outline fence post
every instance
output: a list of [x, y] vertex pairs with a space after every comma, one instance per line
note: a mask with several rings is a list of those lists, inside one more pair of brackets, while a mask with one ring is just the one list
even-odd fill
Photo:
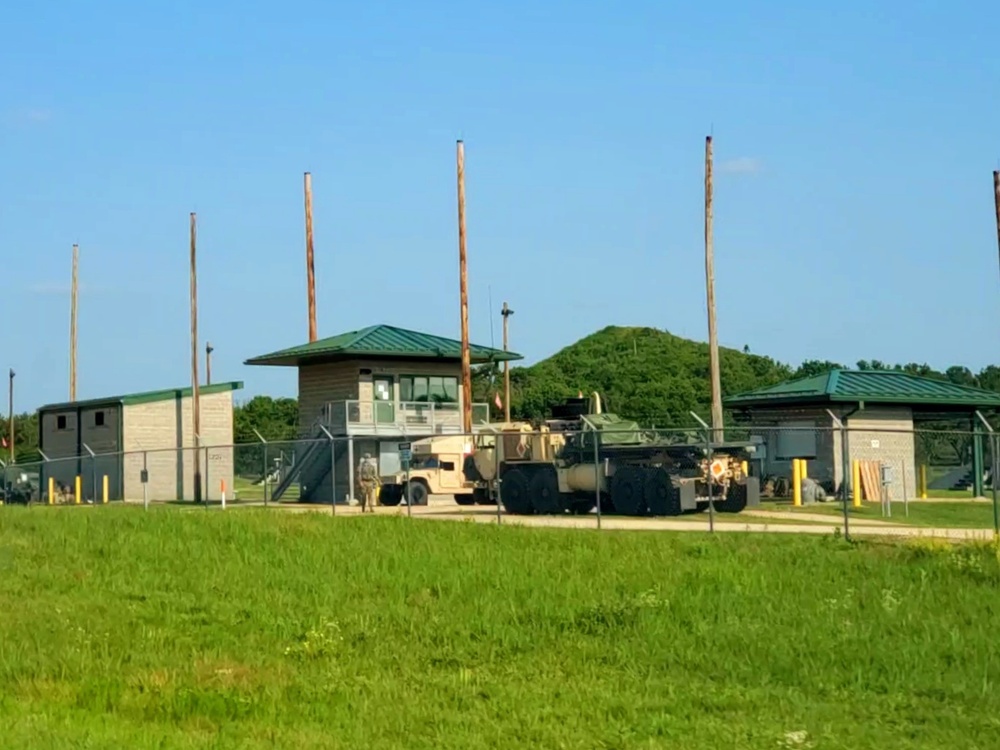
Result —
[[831, 417], [834, 426], [839, 428], [841, 439], [841, 494], [844, 523], [844, 539], [850, 541], [848, 497], [848, 475], [851, 479], [851, 490], [853, 490], [854, 475], [850, 457], [848, 441], [848, 432], [845, 423], [828, 408], [827, 413]]
[[267, 441], [256, 428], [252, 428], [254, 433], [263, 445], [263, 461], [262, 465], [263, 469], [262, 480], [264, 506], [268, 508], [268, 481], [269, 475], [268, 464], [268, 445]]
[[269, 445], [264, 441], [263, 450], [263, 472], [262, 477], [264, 505], [267, 509], [269, 500], [269, 460]]
[[700, 424], [704, 431], [705, 437], [706, 459], [708, 467], [708, 475], [706, 478], [706, 484], [708, 492], [709, 530], [714, 533], [714, 502], [711, 470], [712, 452], [712, 431], [708, 424], [693, 411], [689, 412]]
[[602, 526], [601, 487], [601, 476], [599, 452], [600, 431], [595, 429], [590, 431], [593, 436], [593, 448], [595, 480], [596, 510], [596, 516], [597, 530], [601, 530]]
[[319, 427], [329, 440], [330, 446], [331, 468], [330, 474], [331, 476], [331, 515], [336, 516], [336, 471], [335, 467], [336, 461], [336, 445], [334, 437], [324, 425], [320, 424]]
[[494, 439], [494, 472], [492, 484], [492, 489], [487, 483], [487, 491], [493, 493], [497, 509], [497, 522], [499, 526], [502, 522], [500, 489], [499, 462], [500, 445], [503, 436], [503, 432], [496, 432]]
[[98, 494], [97, 491], [97, 469], [95, 453], [85, 442], [81, 445], [88, 453], [90, 457], [90, 461], [92, 478], [92, 502], [97, 503]]
[[[990, 474], [991, 484], [991, 492], [993, 501], [994, 533], [995, 537], [1000, 536], [1000, 510], [998, 510], [998, 498], [996, 470], [997, 466], [997, 436], [987, 419], [977, 409], [976, 416], [986, 428], [990, 439], [991, 457], [991, 470]], [[983, 482], [982, 478], [983, 468], [981, 433], [977, 428], [977, 434], [974, 438], [975, 442], [974, 451], [978, 450], [979, 458], [978, 464], [979, 468], [978, 481], [981, 489]], [[974, 460], [974, 469], [976, 464]]]
[[1000, 469], [1000, 437], [995, 434], [991, 436], [991, 470], [990, 475], [994, 525], [994, 534], [995, 538], [1000, 538], [1000, 506], [998, 506], [998, 469]]

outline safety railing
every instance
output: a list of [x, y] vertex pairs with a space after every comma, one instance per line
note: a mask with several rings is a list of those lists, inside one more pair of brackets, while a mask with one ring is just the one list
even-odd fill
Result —
[[[339, 402], [331, 402], [326, 405], [327, 423], [334, 432], [345, 433], [391, 434], [395, 435], [456, 433], [462, 430], [461, 404], [454, 402], [429, 402], [362, 400], [348, 400]], [[474, 427], [489, 424], [489, 405], [484, 403], [472, 403], [472, 423]]]

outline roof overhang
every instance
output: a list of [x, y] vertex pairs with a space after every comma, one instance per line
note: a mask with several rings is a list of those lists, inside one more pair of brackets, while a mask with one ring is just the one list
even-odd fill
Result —
[[[73, 411], [83, 409], [91, 409], [102, 406], [126, 405], [126, 406], [191, 397], [193, 392], [191, 386], [181, 388], [165, 389], [68, 402], [52, 403], [38, 407], [37, 413], [60, 411]], [[199, 385], [199, 395], [204, 396], [234, 391], [243, 389], [244, 385], [243, 381], [227, 381], [218, 383]]]
[[865, 408], [878, 407], [889, 407], [908, 408], [915, 414], [923, 415], [930, 413], [969, 415], [977, 411], [994, 413], [1000, 411], [1000, 404], [985, 404], [966, 401], [944, 399], [936, 403], [916, 403], [899, 398], [847, 399], [827, 396], [823, 397], [796, 398], [783, 395], [775, 398], [757, 397], [743, 401], [736, 399], [723, 402], [726, 407], [735, 411], [746, 412], [776, 411], [787, 408], [806, 409], [811, 408], [822, 409], [838, 407], [843, 408], [861, 407]]
[[[246, 360], [244, 364], [250, 366], [269, 366], [300, 367], [360, 360], [373, 360], [386, 362], [429, 363], [448, 363], [461, 364], [461, 358], [429, 351], [427, 352], [401, 354], [397, 352], [364, 351], [355, 353], [336, 353], [304, 355], [284, 355], [279, 352], [272, 355], [265, 355]], [[470, 356], [470, 363], [475, 365], [523, 360], [522, 355], [511, 352], [489, 355], [477, 354], [473, 352]]]

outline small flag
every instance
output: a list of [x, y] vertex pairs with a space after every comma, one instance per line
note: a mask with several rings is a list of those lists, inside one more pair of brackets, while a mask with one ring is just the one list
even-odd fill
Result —
[[502, 401], [500, 397], [498, 391], [495, 395], [495, 397], [494, 402], [498, 410], [503, 408]]

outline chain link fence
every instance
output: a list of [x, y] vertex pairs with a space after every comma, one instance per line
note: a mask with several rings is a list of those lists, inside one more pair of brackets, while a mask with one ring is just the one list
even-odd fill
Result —
[[984, 431], [886, 429], [867, 423], [863, 427], [755, 424], [727, 425], [720, 435], [707, 428], [650, 429], [606, 415], [589, 416], [584, 430], [571, 420], [538, 430], [525, 427], [500, 433], [487, 426], [468, 435], [342, 437], [78, 456], [2, 466], [4, 504], [190, 503], [254, 505], [295, 504], [355, 508], [363, 502], [412, 514], [461, 514], [481, 520], [564, 516], [567, 523], [662, 524], [718, 524], [833, 527], [906, 525], [915, 527], [992, 529], [995, 525], [995, 480], [1000, 451], [996, 434]]

